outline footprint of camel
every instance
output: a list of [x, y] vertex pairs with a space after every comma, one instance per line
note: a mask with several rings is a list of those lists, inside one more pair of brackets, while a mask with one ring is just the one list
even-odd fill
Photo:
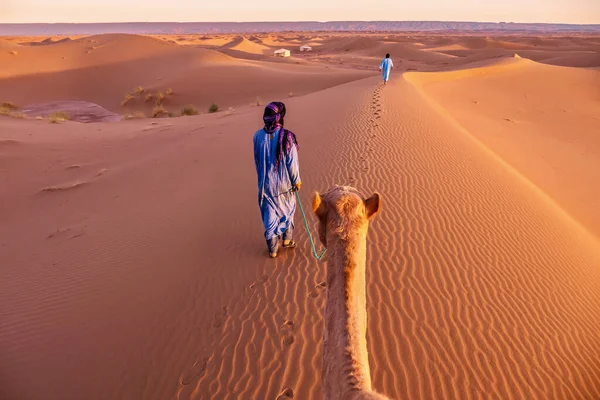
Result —
[[310, 297], [314, 298], [318, 297], [319, 293], [325, 289], [327, 285], [325, 281], [323, 281], [318, 284], [315, 287], [309, 294]]
[[282, 342], [284, 346], [288, 346], [292, 344], [294, 341], [294, 325], [293, 321], [286, 320], [281, 326], [280, 329], [280, 334]]
[[255, 281], [255, 282], [250, 285], [250, 289], [253, 290], [255, 289], [258, 284], [264, 284], [268, 279], [268, 275], [264, 275], [260, 277]]
[[277, 400], [286, 400], [293, 399], [294, 395], [294, 392], [292, 388], [286, 388], [280, 393], [276, 399]]
[[224, 306], [221, 310], [214, 314], [213, 323], [213, 327], [217, 327], [217, 328], [222, 326], [226, 319], [228, 314], [228, 307]]
[[190, 372], [181, 379], [181, 385], [185, 386], [189, 385], [199, 378], [204, 372], [206, 370], [208, 363], [209, 358], [204, 358], [196, 362], [193, 366]]

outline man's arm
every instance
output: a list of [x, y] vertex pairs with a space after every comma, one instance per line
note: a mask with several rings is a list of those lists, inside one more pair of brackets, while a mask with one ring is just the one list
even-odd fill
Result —
[[286, 165], [292, 187], [296, 187], [300, 190], [301, 182], [299, 167], [298, 152], [296, 146], [292, 145], [289, 153], [286, 158]]

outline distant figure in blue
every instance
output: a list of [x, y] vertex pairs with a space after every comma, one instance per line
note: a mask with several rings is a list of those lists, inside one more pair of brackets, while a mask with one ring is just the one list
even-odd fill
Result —
[[384, 82], [385, 85], [389, 79], [390, 72], [394, 67], [393, 62], [390, 57], [390, 54], [388, 53], [381, 63], [378, 70], [382, 71], [383, 78]]
[[258, 201], [265, 231], [264, 233], [270, 257], [273, 258], [277, 257], [280, 239], [283, 240], [282, 248], [295, 248], [296, 244], [292, 239], [296, 206], [296, 197], [294, 192], [300, 190], [302, 184], [300, 179], [298, 153], [299, 146], [295, 134], [284, 128], [284, 118], [287, 111], [283, 102], [272, 102], [266, 106], [263, 116], [264, 128], [256, 132], [254, 136], [254, 157], [258, 180]]

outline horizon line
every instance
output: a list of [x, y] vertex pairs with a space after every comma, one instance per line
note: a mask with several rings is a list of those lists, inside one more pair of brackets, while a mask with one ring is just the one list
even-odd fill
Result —
[[546, 22], [525, 22], [503, 21], [451, 20], [330, 20], [326, 21], [310, 20], [284, 20], [280, 21], [113, 21], [91, 22], [0, 22], [0, 25], [55, 25], [62, 24], [83, 25], [104, 24], [102, 25], [113, 24], [274, 24], [297, 23], [316, 23], [320, 24], [335, 23], [413, 23], [417, 22], [436, 23], [470, 23], [491, 24], [506, 25], [510, 24], [515, 25], [565, 25], [588, 26], [600, 26], [600, 22], [596, 23]]

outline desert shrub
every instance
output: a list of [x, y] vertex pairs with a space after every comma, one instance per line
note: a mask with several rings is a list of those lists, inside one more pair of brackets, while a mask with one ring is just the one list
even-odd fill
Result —
[[125, 106], [135, 99], [134, 96], [129, 93], [127, 93], [123, 101], [122, 100], [121, 106]]
[[158, 106], [162, 105], [163, 102], [165, 98], [164, 94], [162, 92], [158, 92], [157, 95], [156, 105]]
[[166, 94], [170, 96], [174, 94], [173, 90], [170, 88], [169, 87], [166, 91]]
[[148, 102], [146, 103], [153, 101], [154, 95], [150, 93], [151, 94], [148, 94], [145, 98], [145, 102]]
[[195, 106], [191, 105], [189, 105], [184, 107], [183, 107], [181, 111], [181, 116], [191, 116], [198, 115], [199, 113]]
[[168, 112], [165, 108], [161, 106], [158, 106], [154, 108], [152, 112], [152, 117], [155, 118], [166, 116], [168, 116]]
[[13, 115], [16, 110], [18, 110], [19, 107], [14, 104], [15, 103], [7, 102], [2, 102], [4, 103], [0, 103], [0, 115], [9, 116], [9, 115]]
[[67, 121], [71, 119], [71, 118], [68, 113], [60, 111], [61, 112], [55, 112], [49, 115], [49, 119], [51, 123], [57, 123]]
[[19, 107], [13, 103], [11, 102], [2, 102], [4, 103], [0, 103], [0, 108], [1, 108], [12, 111], [19, 109]]
[[138, 86], [135, 90], [135, 93], [136, 95], [140, 95], [145, 92], [145, 90], [142, 86]]
[[209, 108], [209, 113], [215, 113], [219, 111], [219, 106], [216, 104], [214, 103], [213, 102]]

